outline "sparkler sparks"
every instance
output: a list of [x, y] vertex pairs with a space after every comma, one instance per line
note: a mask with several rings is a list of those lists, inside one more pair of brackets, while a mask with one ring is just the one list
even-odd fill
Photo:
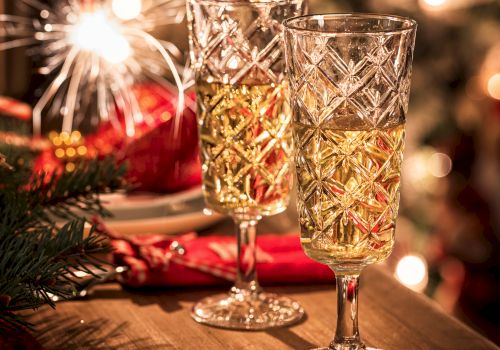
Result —
[[33, 128], [36, 135], [41, 133], [42, 119], [62, 118], [62, 132], [70, 133], [88, 117], [99, 116], [90, 120], [92, 125], [98, 124], [99, 120], [108, 121], [119, 128], [117, 109], [124, 115], [126, 136], [134, 136], [136, 123], [146, 122], [132, 89], [133, 84], [150, 81], [170, 88], [171, 84], [166, 77], [171, 74], [178, 91], [176, 122], [184, 108], [184, 85], [181, 76], [184, 69], [175, 61], [182, 54], [173, 43], [156, 39], [149, 32], [157, 26], [180, 23], [185, 15], [185, 0], [65, 0], [51, 6], [36, 0], [20, 0], [39, 13], [37, 19], [0, 14], [0, 51], [23, 46], [30, 47], [32, 53], [43, 58], [43, 64], [39, 69], [40, 74], [56, 75], [33, 108]]

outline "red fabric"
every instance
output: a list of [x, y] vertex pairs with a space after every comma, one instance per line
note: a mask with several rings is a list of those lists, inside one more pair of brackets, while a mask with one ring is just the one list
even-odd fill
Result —
[[[117, 265], [127, 266], [129, 270], [121, 276], [121, 283], [134, 287], [151, 286], [204, 286], [230, 284], [234, 279], [236, 274], [235, 249], [235, 237], [217, 236], [197, 237], [195, 233], [191, 233], [175, 238], [155, 235], [141, 236], [130, 239], [113, 239], [112, 243], [115, 249], [114, 260]], [[332, 271], [325, 265], [315, 262], [304, 254], [297, 234], [275, 235], [261, 235], [257, 239], [257, 269], [260, 284], [311, 283], [332, 282], [334, 276]], [[170, 244], [175, 241], [179, 242], [185, 249], [184, 255], [173, 252]], [[224, 260], [217, 249], [213, 249], [214, 244], [226, 255]]]

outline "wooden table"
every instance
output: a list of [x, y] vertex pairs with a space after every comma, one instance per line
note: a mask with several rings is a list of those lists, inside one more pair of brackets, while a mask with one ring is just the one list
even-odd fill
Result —
[[[257, 350], [306, 349], [327, 345], [332, 339], [335, 326], [336, 310], [336, 298], [333, 286], [296, 286], [267, 288], [267, 290], [286, 294], [298, 300], [306, 309], [307, 317], [303, 322], [292, 327], [275, 329], [262, 332], [238, 332], [213, 328], [197, 324], [188, 316], [194, 302], [219, 290], [192, 290], [187, 289], [144, 291], [123, 290], [117, 283], [99, 286], [89, 300], [71, 301], [58, 304], [56, 312], [44, 307], [31, 318], [38, 324], [38, 338], [47, 349], [158, 349], [206, 350], [215, 349], [253, 349]], [[403, 287], [380, 267], [370, 267], [363, 273], [360, 290], [360, 328], [362, 337], [367, 345], [389, 350], [436, 349], [463, 350], [498, 349], [495, 345], [460, 322], [444, 314], [430, 300]]]

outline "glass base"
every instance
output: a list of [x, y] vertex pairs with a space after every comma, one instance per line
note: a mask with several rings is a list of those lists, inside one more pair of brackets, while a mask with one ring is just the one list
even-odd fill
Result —
[[302, 319], [304, 312], [303, 308], [295, 301], [286, 297], [262, 292], [246, 293], [237, 293], [221, 294], [204, 298], [193, 307], [191, 314], [192, 318], [200, 323], [208, 325], [222, 328], [242, 330], [260, 330], [294, 324]]

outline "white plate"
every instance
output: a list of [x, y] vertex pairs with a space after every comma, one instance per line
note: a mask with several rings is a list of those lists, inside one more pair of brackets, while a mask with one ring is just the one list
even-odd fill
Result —
[[129, 194], [113, 194], [101, 196], [104, 205], [114, 216], [106, 219], [107, 226], [119, 233], [129, 235], [152, 234], [176, 234], [204, 228], [219, 221], [223, 216], [216, 213], [211, 213], [205, 209], [200, 186], [179, 193], [164, 195], [149, 193]]
[[223, 218], [222, 214], [215, 213], [211, 215], [207, 215], [201, 212], [182, 215], [175, 215], [155, 218], [131, 220], [106, 220], [107, 226], [115, 231], [125, 235], [159, 234], [170, 235], [192, 231], [195, 231], [209, 226], [217, 222]]
[[184, 202], [202, 197], [202, 188], [198, 186], [187, 190], [171, 194], [160, 194], [145, 192], [140, 192], [129, 194], [117, 193], [101, 195], [101, 200], [105, 205], [108, 210], [118, 214], [124, 211], [133, 210], [137, 209], [142, 210], [156, 208], [163, 205], [169, 205], [177, 203]]

